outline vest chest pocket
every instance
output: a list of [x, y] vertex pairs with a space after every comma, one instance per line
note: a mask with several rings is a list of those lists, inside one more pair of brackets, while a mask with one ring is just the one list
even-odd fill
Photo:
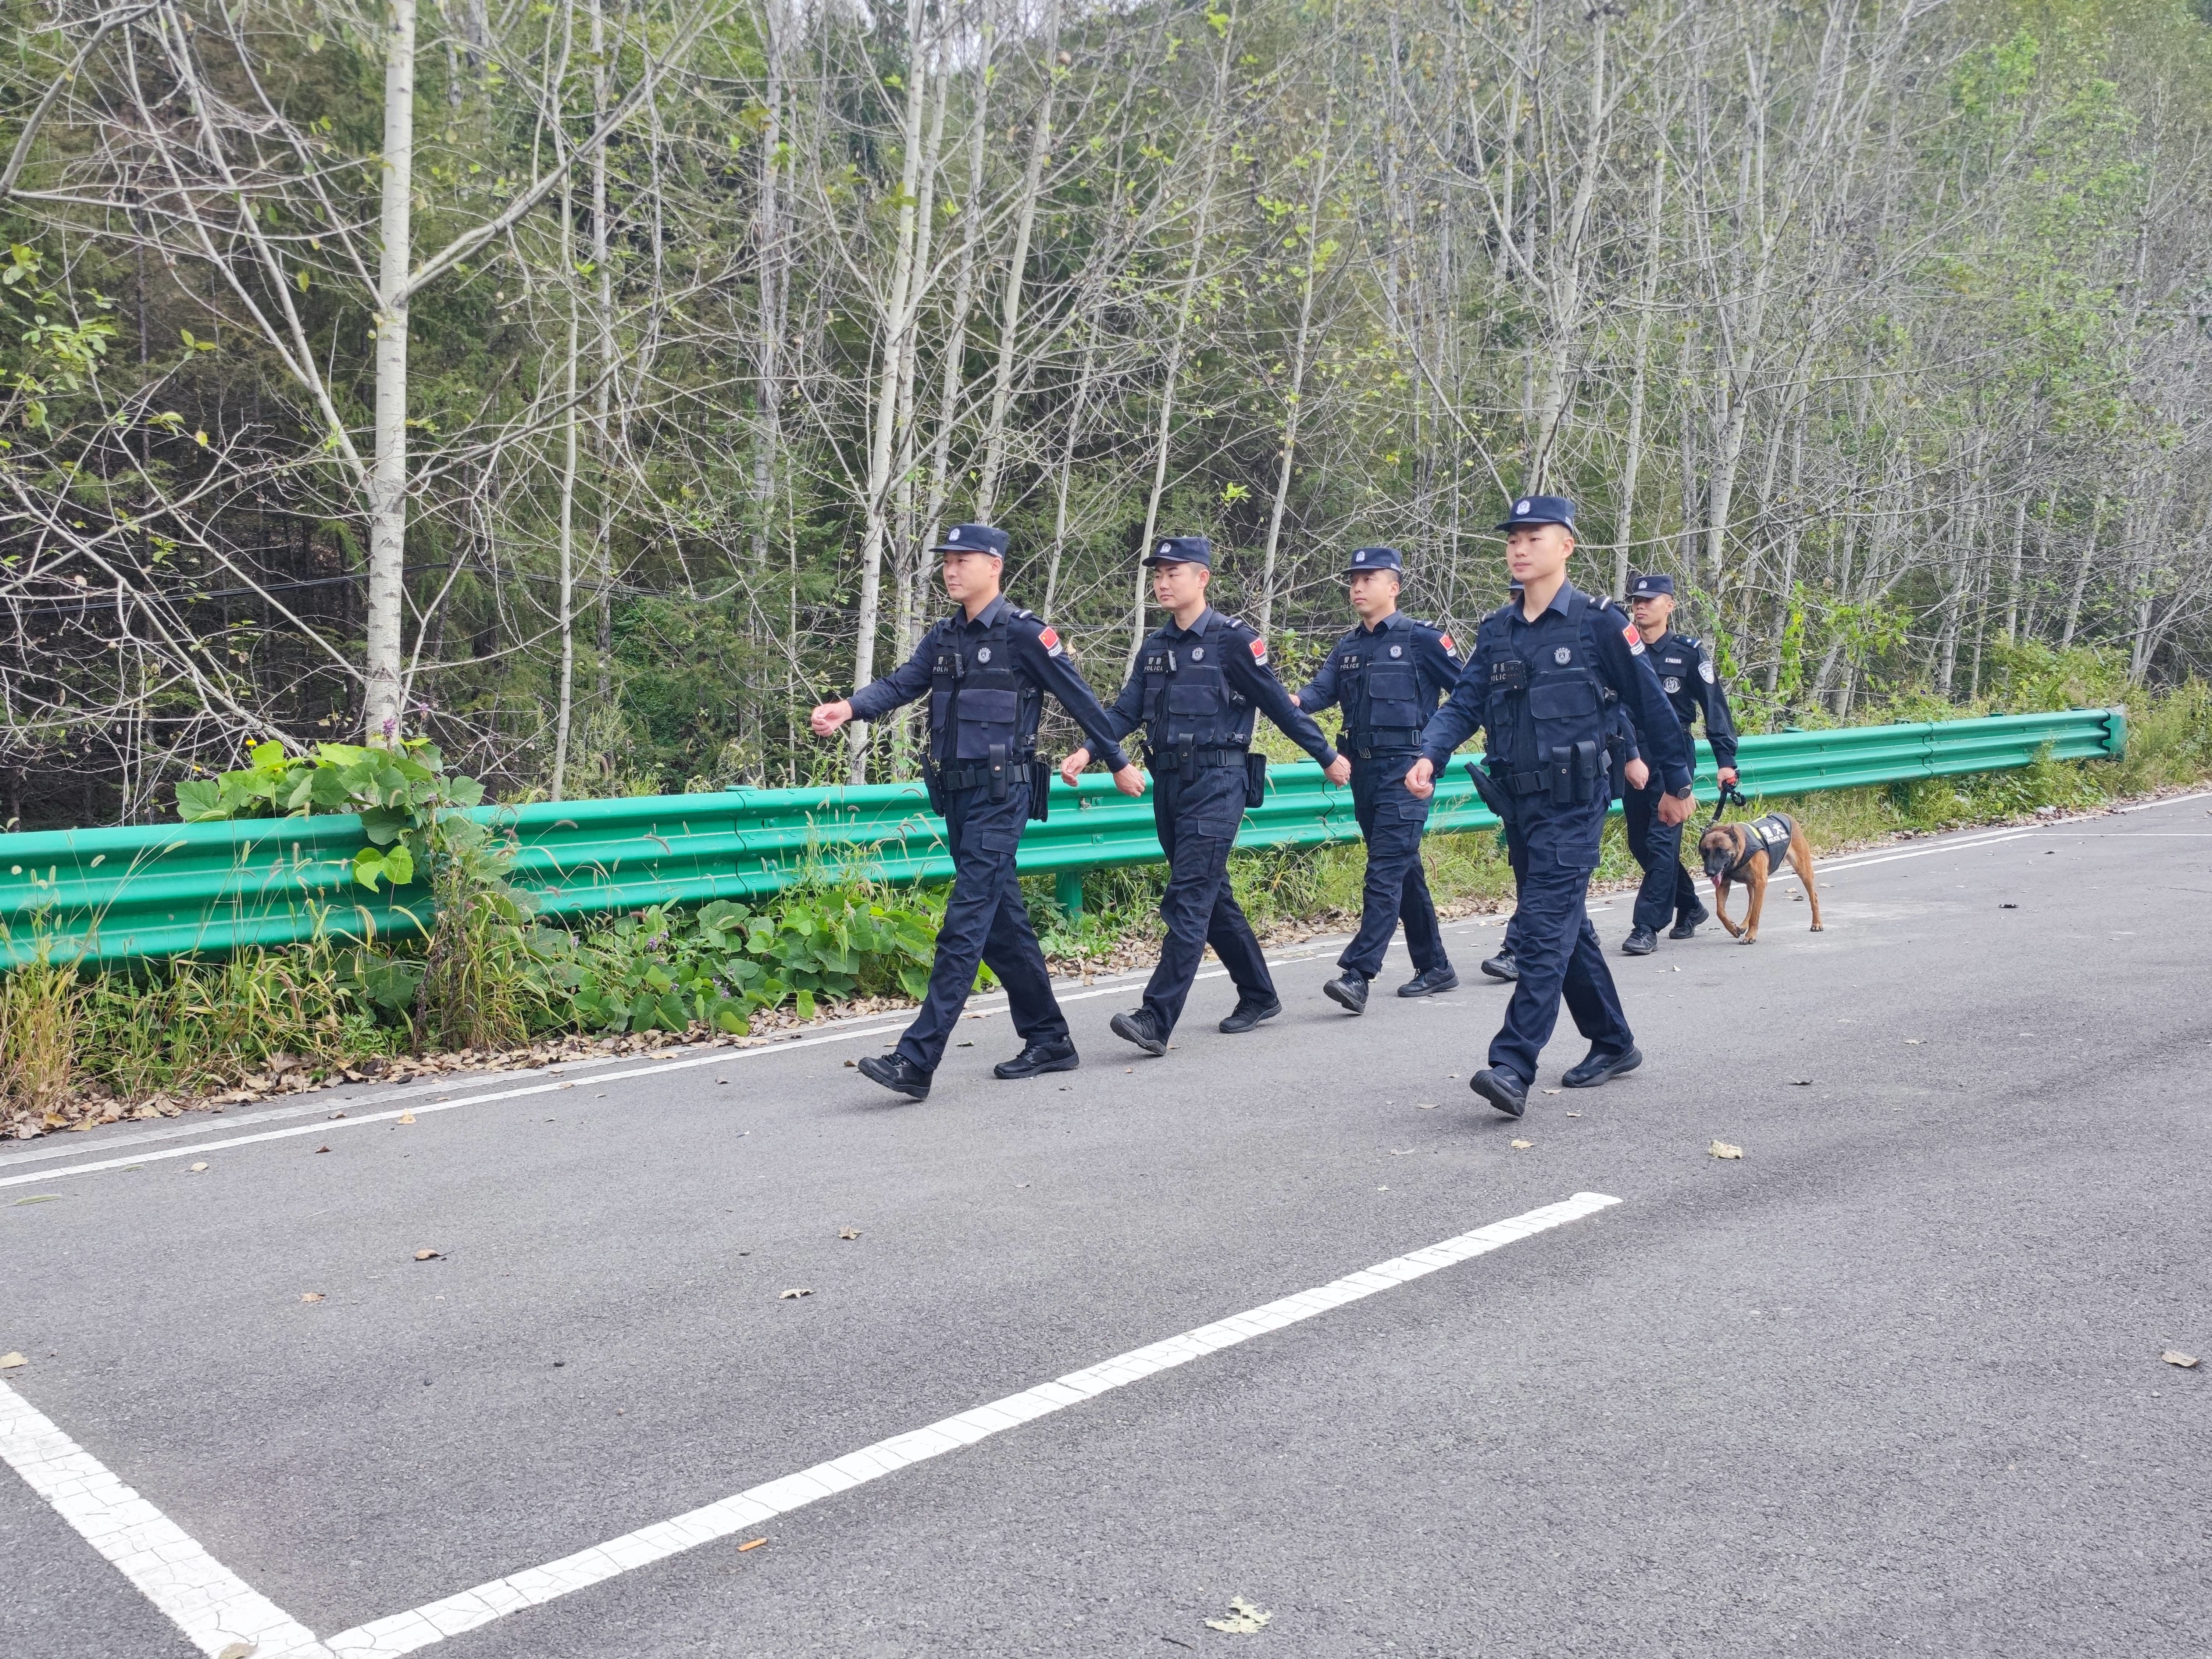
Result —
[[1540, 682], [1530, 688], [1528, 707], [1532, 718], [1540, 722], [1562, 721], [1584, 723], [1594, 721], [1599, 705], [1597, 689], [1587, 678], [1579, 676]]
[[963, 688], [959, 700], [959, 727], [957, 757], [963, 760], [987, 760], [991, 744], [1006, 744], [1011, 750], [1018, 714], [1018, 695], [1013, 690]]
[[1379, 726], [1407, 727], [1423, 724], [1415, 669], [1404, 662], [1371, 664], [1365, 677], [1369, 724]]
[[1166, 708], [1170, 714], [1206, 714], [1216, 712], [1221, 705], [1218, 685], [1201, 680], [1197, 683], [1176, 683], [1168, 687]]

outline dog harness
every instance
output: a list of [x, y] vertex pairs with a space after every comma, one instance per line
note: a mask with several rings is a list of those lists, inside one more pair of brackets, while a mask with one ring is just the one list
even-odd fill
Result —
[[1732, 879], [1740, 878], [1757, 853], [1763, 850], [1768, 854], [1768, 868], [1771, 874], [1779, 870], [1786, 859], [1794, 826], [1785, 815], [1769, 813], [1745, 825], [1744, 851], [1729, 866], [1726, 873]]

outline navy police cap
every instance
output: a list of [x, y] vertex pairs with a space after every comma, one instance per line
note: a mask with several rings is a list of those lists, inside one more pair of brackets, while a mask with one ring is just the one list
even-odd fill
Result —
[[933, 552], [981, 552], [1004, 559], [1011, 543], [1007, 532], [983, 525], [962, 524], [952, 526], [930, 550]]
[[1631, 599], [1662, 596], [1674, 596], [1675, 590], [1673, 578], [1663, 574], [1638, 574], [1632, 578], [1626, 592]]
[[1575, 521], [1575, 507], [1571, 500], [1562, 495], [1533, 495], [1516, 498], [1513, 502], [1510, 516], [1495, 527], [1502, 531], [1521, 526], [1555, 524], [1571, 530]]
[[1386, 570], [1403, 576], [1403, 557], [1399, 550], [1387, 546], [1370, 546], [1355, 550], [1344, 572], [1347, 576], [1370, 570]]
[[1211, 569], [1212, 557], [1210, 540], [1201, 536], [1160, 538], [1141, 562], [1146, 567], [1171, 563], [1194, 563]]

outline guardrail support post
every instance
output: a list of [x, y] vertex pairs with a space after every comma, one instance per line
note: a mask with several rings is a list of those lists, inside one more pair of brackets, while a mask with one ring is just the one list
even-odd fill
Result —
[[1083, 883], [1085, 872], [1079, 868], [1058, 871], [1055, 878], [1054, 897], [1060, 908], [1070, 916], [1080, 916], [1083, 907]]

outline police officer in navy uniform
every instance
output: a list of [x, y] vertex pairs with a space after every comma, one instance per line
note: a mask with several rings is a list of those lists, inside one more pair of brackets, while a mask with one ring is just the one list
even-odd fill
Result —
[[1397, 610], [1404, 558], [1394, 547], [1356, 549], [1346, 569], [1350, 601], [1361, 623], [1340, 640], [1312, 680], [1293, 696], [1299, 708], [1310, 714], [1340, 702], [1344, 711], [1342, 748], [1352, 763], [1351, 781], [1356, 817], [1368, 848], [1360, 927], [1337, 961], [1343, 974], [1322, 988], [1325, 994], [1355, 1015], [1363, 1011], [1392, 937], [1402, 920], [1415, 977], [1397, 990], [1400, 997], [1421, 997], [1456, 988], [1456, 975], [1445, 953], [1419, 851], [1430, 805], [1397, 787], [1419, 754], [1420, 733], [1442, 698], [1456, 686], [1462, 669], [1449, 634]]
[[1686, 822], [1692, 810], [1690, 751], [1632, 623], [1607, 600], [1583, 593], [1566, 581], [1566, 561], [1574, 546], [1572, 502], [1563, 497], [1537, 495], [1519, 498], [1504, 523], [1509, 566], [1525, 592], [1482, 622], [1461, 685], [1428, 725], [1406, 787], [1418, 797], [1432, 793], [1434, 774], [1479, 727], [1485, 732], [1486, 768], [1516, 824], [1522, 851], [1515, 945], [1518, 974], [1503, 1025], [1470, 1086], [1506, 1116], [1520, 1117], [1563, 998], [1591, 1049], [1562, 1079], [1567, 1087], [1595, 1086], [1642, 1063], [1584, 903], [1610, 795], [1604, 690], [1613, 690], [1666, 788], [1658, 811], [1671, 823]]
[[[1153, 596], [1171, 618], [1143, 642], [1134, 670], [1105, 716], [1116, 739], [1143, 725], [1153, 783], [1155, 824], [1170, 869], [1160, 909], [1168, 933], [1139, 1010], [1113, 1017], [1112, 1031], [1154, 1056], [1164, 1054], [1207, 945], [1220, 957], [1239, 993], [1236, 1008], [1218, 1026], [1224, 1034], [1247, 1031], [1280, 1012], [1280, 1004], [1256, 938], [1231, 892], [1227, 864], [1248, 802], [1261, 786], [1250, 745], [1257, 713], [1262, 712], [1322, 765], [1332, 783], [1346, 783], [1352, 769], [1278, 680], [1268, 665], [1266, 642], [1255, 630], [1206, 605], [1212, 557], [1210, 542], [1201, 536], [1161, 538], [1142, 562], [1153, 571]], [[1062, 775], [1071, 777], [1088, 763], [1089, 750], [1079, 748], [1063, 762]]]
[[957, 525], [930, 551], [941, 555], [944, 586], [960, 609], [930, 629], [908, 661], [845, 699], [812, 710], [813, 732], [828, 738], [848, 720], [876, 720], [927, 694], [930, 701], [925, 765], [932, 804], [944, 817], [955, 871], [924, 1005], [891, 1054], [863, 1058], [857, 1068], [872, 1081], [916, 1100], [925, 1098], [982, 962], [988, 964], [1007, 990], [1012, 1022], [1024, 1045], [1019, 1054], [994, 1068], [1003, 1079], [1073, 1069], [1080, 1063], [1020, 892], [1015, 862], [1018, 842], [1048, 777], [1033, 762], [1042, 692], [1051, 692], [1091, 737], [1124, 794], [1142, 795], [1144, 777], [1121, 750], [1105, 713], [1052, 627], [1005, 599], [999, 588], [1010, 538], [990, 526]]
[[[1627, 787], [1641, 787], [1649, 779], [1649, 769], [1636, 743], [1633, 725], [1609, 688], [1603, 694], [1607, 708], [1606, 741], [1611, 761], [1613, 793], [1625, 796]], [[1484, 973], [1493, 979], [1510, 981], [1518, 977], [1514, 952], [1520, 921], [1517, 909], [1508, 921], [1499, 951], [1480, 964]], [[1503, 820], [1501, 830], [1517, 888], [1526, 869], [1523, 848], [1512, 819]], [[1509, 601], [1516, 605], [1523, 590], [1520, 582], [1509, 584]]]
[[[1709, 652], [1696, 640], [1671, 629], [1675, 601], [1673, 579], [1660, 574], [1633, 576], [1627, 590], [1631, 611], [1662, 685], [1694, 751], [1693, 726], [1701, 714], [1723, 785], [1735, 783], [1736, 732]], [[1695, 880], [1680, 861], [1681, 826], [1664, 824], [1657, 817], [1658, 787], [1649, 781], [1625, 793], [1623, 805], [1629, 846], [1645, 873], [1635, 902], [1632, 927], [1621, 949], [1628, 955], [1649, 955], [1656, 949], [1658, 929], [1674, 919], [1669, 938], [1686, 940], [1710, 915], [1698, 896]]]

